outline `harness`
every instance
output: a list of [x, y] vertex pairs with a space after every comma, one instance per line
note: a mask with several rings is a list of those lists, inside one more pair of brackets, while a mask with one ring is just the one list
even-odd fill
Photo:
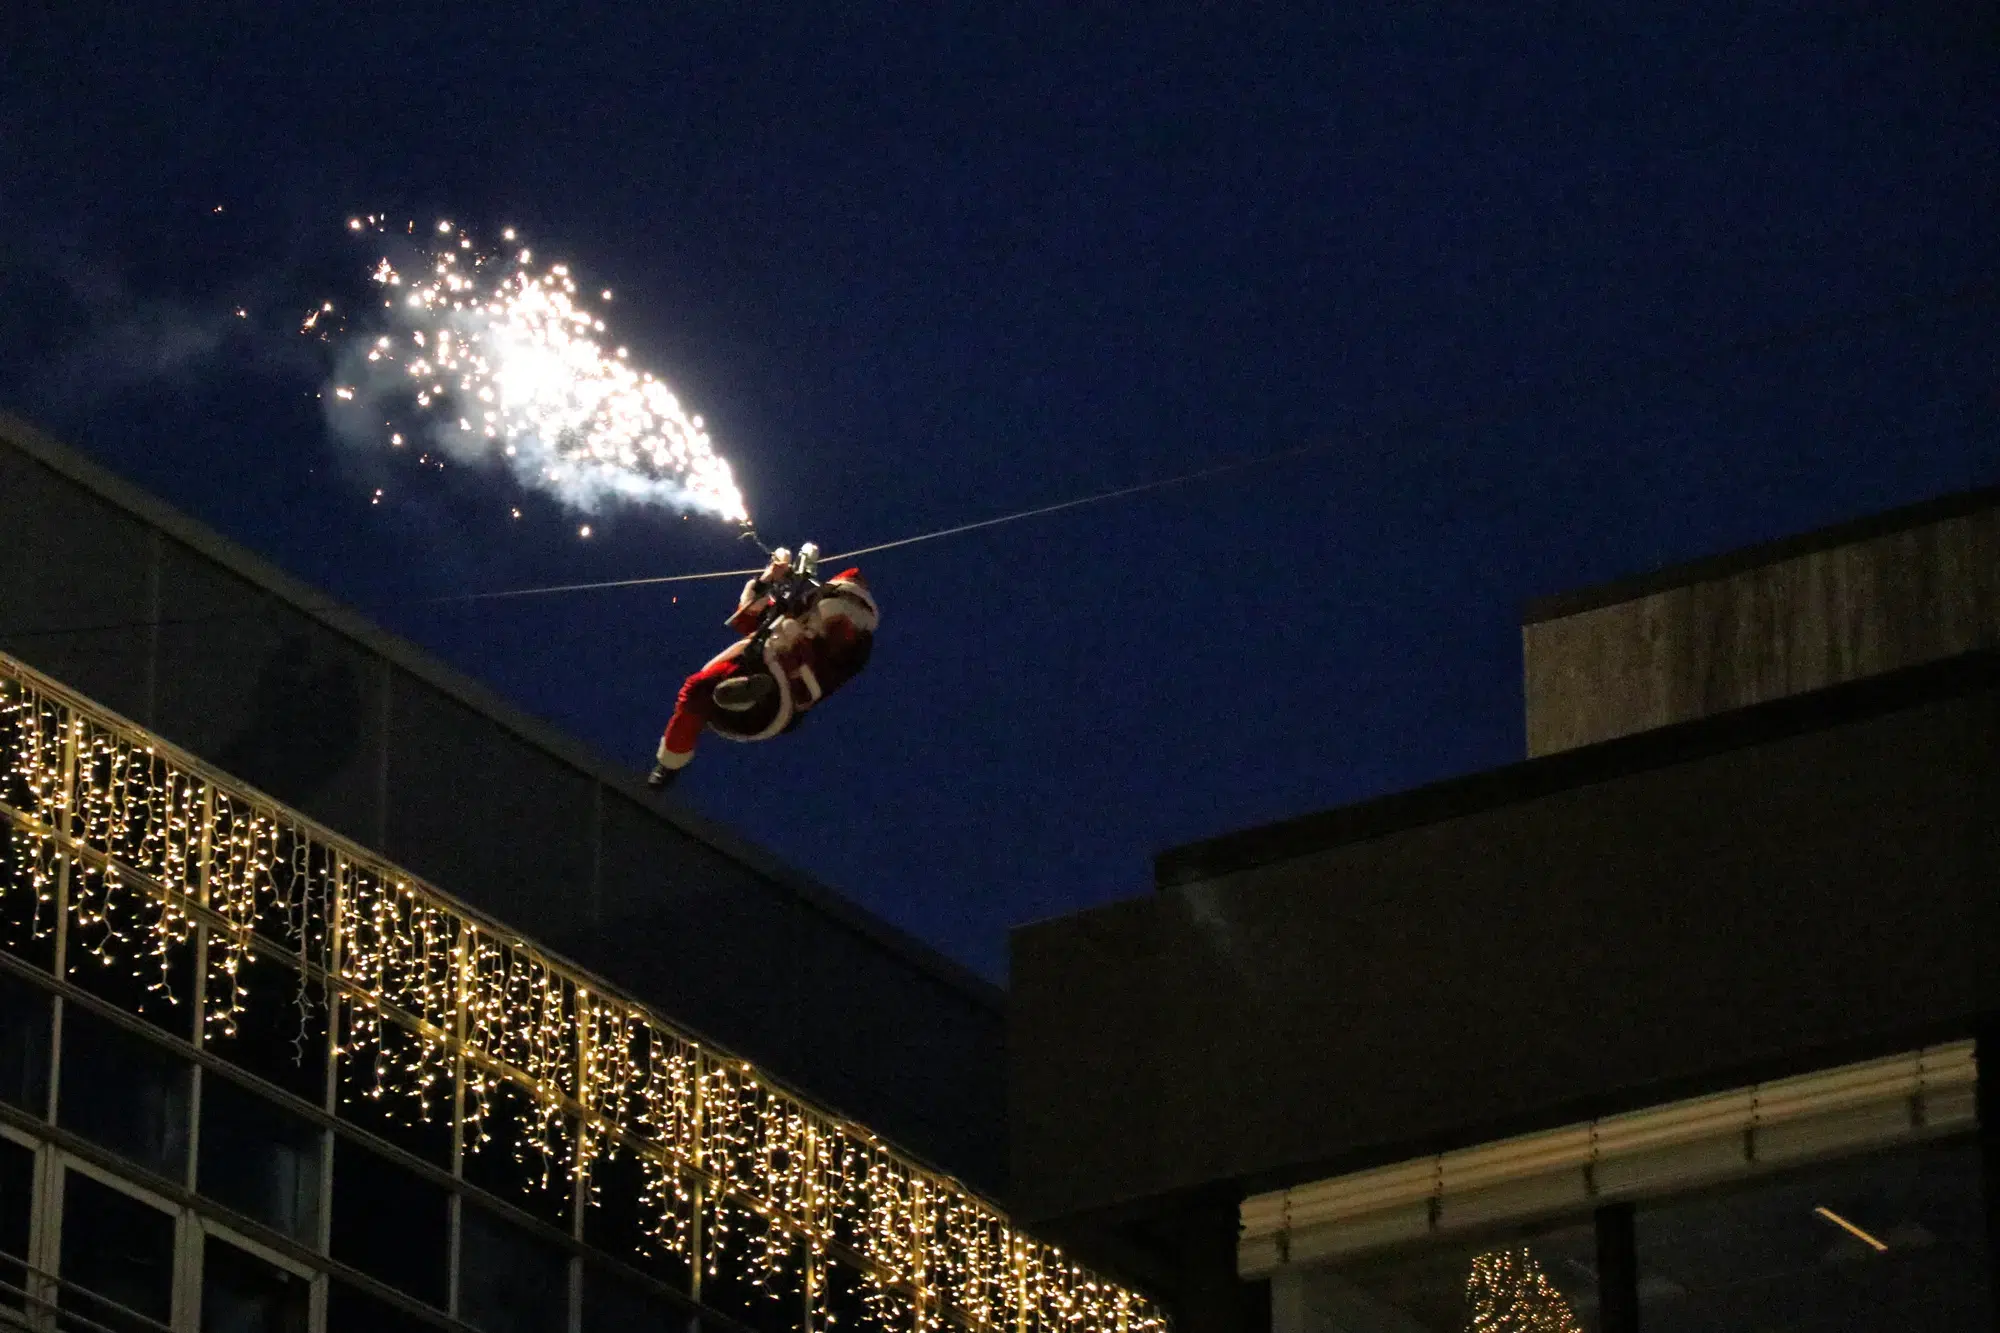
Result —
[[750, 641], [745, 651], [760, 661], [765, 660], [767, 644], [779, 621], [787, 617], [800, 618], [824, 593], [824, 585], [810, 576], [793, 574], [766, 589], [771, 601], [761, 614], [758, 624], [749, 637]]
[[762, 740], [794, 729], [803, 719], [806, 712], [824, 696], [821, 684], [809, 666], [798, 667], [798, 682], [806, 697], [795, 700], [793, 683], [771, 648], [771, 639], [779, 623], [787, 618], [801, 618], [826, 596], [867, 603], [840, 588], [828, 586], [813, 576], [794, 573], [764, 590], [770, 601], [761, 614], [757, 624], [737, 651], [771, 677], [780, 693], [777, 713], [768, 724], [752, 735], [736, 731], [721, 719], [711, 719], [709, 729], [725, 739], [742, 742]]
[[[792, 684], [770, 645], [776, 627], [784, 618], [802, 615], [818, 600], [822, 586], [813, 578], [795, 573], [780, 582], [766, 586], [765, 593], [770, 599], [753, 630], [732, 652], [740, 655], [753, 670], [760, 670], [772, 680], [778, 692], [778, 707], [769, 721], [753, 732], [739, 731], [728, 717], [710, 718], [709, 731], [723, 739], [738, 742], [753, 742], [767, 739], [792, 729], [802, 717], [794, 701]], [[801, 682], [815, 703], [820, 695], [818, 684], [809, 671], [801, 672]]]

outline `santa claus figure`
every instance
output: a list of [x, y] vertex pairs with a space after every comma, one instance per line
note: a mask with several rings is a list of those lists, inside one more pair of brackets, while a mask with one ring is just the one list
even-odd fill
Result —
[[850, 568], [823, 582], [816, 577], [818, 553], [809, 543], [801, 548], [797, 562], [787, 550], [777, 550], [765, 570], [747, 583], [727, 626], [744, 636], [686, 680], [660, 744], [647, 786], [660, 791], [670, 786], [691, 761], [704, 729], [730, 741], [765, 741], [793, 730], [813, 708], [865, 669], [880, 613], [859, 570]]

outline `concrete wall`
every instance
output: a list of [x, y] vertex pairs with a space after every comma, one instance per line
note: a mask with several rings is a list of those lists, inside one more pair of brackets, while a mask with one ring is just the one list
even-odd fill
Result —
[[1012, 976], [1013, 1185], [1016, 1215], [1063, 1234], [1069, 1220], [1157, 1210], [1177, 1194], [1229, 1186], [1261, 1189], [1553, 1124], [1711, 1083], [1965, 1024], [2000, 1000], [1995, 878], [2000, 869], [2000, 660], [1986, 654], [1539, 761], [1352, 811], [1248, 833], [1163, 859], [1161, 893], [1016, 932]]
[[1541, 755], [1977, 649], [2000, 646], [2000, 491], [1961, 496], [1647, 578], [1638, 584], [1579, 594], [1534, 611], [1523, 632], [1528, 753]]
[[[1003, 1016], [999, 991], [708, 823], [656, 811], [634, 780], [405, 644], [326, 604], [327, 600], [23, 426], [0, 417], [0, 647], [478, 907], [968, 1182], [997, 1193], [1005, 1181]], [[480, 773], [481, 800], [461, 800], [461, 774]]]

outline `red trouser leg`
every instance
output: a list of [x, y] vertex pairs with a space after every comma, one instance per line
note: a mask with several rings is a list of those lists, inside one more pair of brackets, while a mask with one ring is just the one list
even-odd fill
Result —
[[673, 771], [685, 767], [691, 760], [700, 734], [714, 712], [713, 697], [715, 687], [724, 680], [745, 670], [742, 655], [744, 644], [740, 642], [713, 659], [700, 670], [687, 678], [679, 694], [675, 710], [666, 728], [656, 758], [661, 765]]

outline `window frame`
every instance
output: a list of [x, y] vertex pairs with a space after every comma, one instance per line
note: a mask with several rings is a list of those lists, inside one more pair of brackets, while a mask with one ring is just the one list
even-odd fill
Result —
[[[173, 1223], [172, 1285], [169, 1324], [174, 1330], [194, 1327], [189, 1318], [190, 1266], [188, 1258], [189, 1210], [138, 1182], [130, 1180], [56, 1144], [48, 1144], [41, 1184], [44, 1191], [37, 1219], [44, 1231], [40, 1268], [45, 1276], [42, 1284], [53, 1288], [43, 1294], [53, 1303], [60, 1286], [48, 1282], [49, 1276], [66, 1285], [70, 1280], [60, 1266], [65, 1223], [67, 1173], [72, 1171], [125, 1197], [167, 1215]], [[198, 1265], [192, 1276], [198, 1282]]]
[[[20, 1256], [30, 1270], [24, 1275], [23, 1286], [30, 1305], [47, 1295], [44, 1289], [47, 1284], [40, 1274], [48, 1270], [43, 1253], [46, 1244], [44, 1220], [48, 1209], [48, 1155], [50, 1148], [47, 1142], [4, 1121], [0, 1121], [0, 1140], [28, 1150], [32, 1156], [27, 1253]], [[32, 1321], [37, 1317], [31, 1312], [27, 1317]]]
[[234, 1228], [221, 1218], [193, 1211], [191, 1253], [188, 1264], [192, 1280], [190, 1291], [190, 1327], [201, 1328], [201, 1308], [206, 1260], [206, 1241], [212, 1237], [237, 1248], [264, 1262], [308, 1281], [309, 1330], [325, 1329], [329, 1274], [327, 1270], [300, 1262]]

